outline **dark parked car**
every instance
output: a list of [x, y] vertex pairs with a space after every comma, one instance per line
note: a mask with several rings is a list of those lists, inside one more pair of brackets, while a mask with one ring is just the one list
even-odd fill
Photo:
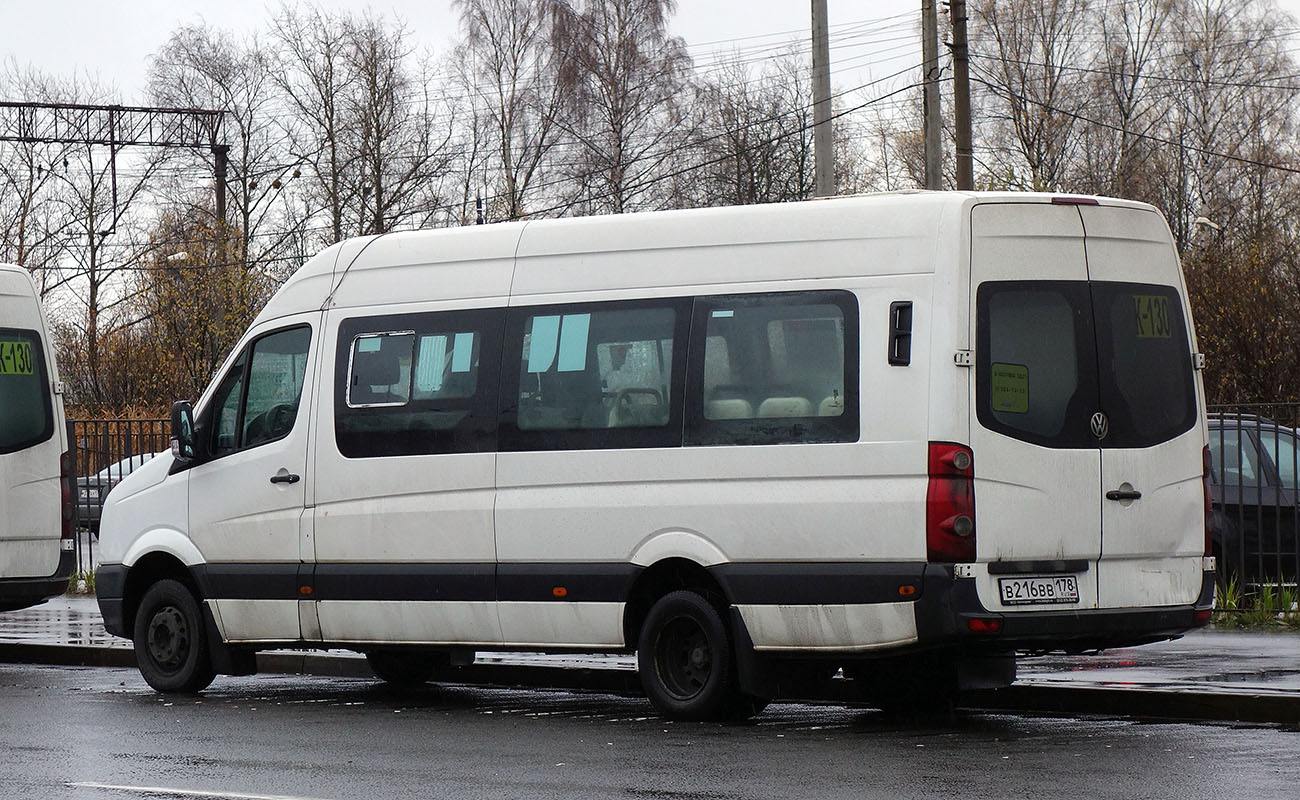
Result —
[[82, 527], [97, 533], [104, 499], [116, 484], [138, 467], [158, 454], [152, 453], [144, 453], [130, 456], [112, 464], [93, 475], [78, 478], [77, 523]]
[[1249, 414], [1210, 413], [1208, 420], [1212, 462], [1211, 481], [1213, 508], [1210, 524], [1220, 573], [1226, 577], [1236, 575], [1245, 584], [1286, 582], [1295, 583], [1300, 572], [1300, 516], [1296, 513], [1300, 503], [1300, 446], [1296, 429], [1286, 427], [1266, 418]]

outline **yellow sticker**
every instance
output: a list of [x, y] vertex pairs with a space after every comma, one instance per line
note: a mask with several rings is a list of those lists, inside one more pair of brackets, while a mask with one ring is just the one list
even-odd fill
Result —
[[1028, 400], [1028, 371], [1025, 365], [994, 363], [990, 366], [991, 405], [995, 412], [1027, 413], [1029, 409]]
[[13, 375], [33, 375], [33, 366], [31, 350], [32, 346], [30, 342], [22, 341], [0, 340], [0, 374]]
[[1138, 338], [1157, 338], [1168, 339], [1172, 337], [1172, 331], [1170, 323], [1168, 298], [1160, 295], [1134, 295], [1135, 308]]

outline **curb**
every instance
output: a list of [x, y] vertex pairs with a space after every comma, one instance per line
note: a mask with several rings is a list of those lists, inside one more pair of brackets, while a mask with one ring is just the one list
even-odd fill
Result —
[[1001, 689], [974, 692], [962, 703], [964, 707], [995, 711], [1016, 711], [1061, 714], [1082, 714], [1147, 718], [1171, 720], [1258, 723], [1300, 725], [1300, 696], [1288, 693], [1216, 692], [1180, 689], [1154, 689], [1102, 686], [1068, 686], [1028, 683], [1022, 683]]
[[[1300, 694], [1286, 693], [1216, 692], [1170, 688], [1150, 689], [1129, 686], [1069, 685], [1027, 682], [1000, 689], [971, 692], [961, 699], [960, 708], [979, 711], [1116, 716], [1186, 721], [1300, 725]], [[439, 671], [438, 682], [524, 689], [577, 690], [639, 696], [643, 694], [636, 672], [623, 669], [604, 669], [492, 663], [448, 667]], [[0, 663], [98, 667], [136, 667], [134, 652], [128, 648], [0, 642]], [[363, 657], [309, 653], [266, 652], [257, 654], [258, 672], [369, 679], [374, 677]], [[829, 690], [814, 697], [785, 698], [781, 700], [862, 704], [861, 697], [844, 681], [833, 681]]]

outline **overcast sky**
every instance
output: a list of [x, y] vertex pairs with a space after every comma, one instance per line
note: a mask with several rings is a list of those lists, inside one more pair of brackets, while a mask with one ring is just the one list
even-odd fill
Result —
[[[60, 76], [84, 71], [117, 90], [119, 102], [144, 105], [147, 60], [179, 25], [198, 21], [245, 34], [265, 29], [281, 0], [2, 0], [5, 11], [0, 30], [0, 55]], [[698, 68], [706, 69], [720, 51], [736, 51], [751, 60], [776, 53], [785, 42], [806, 42], [810, 21], [810, 0], [678, 0], [678, 10], [670, 23], [672, 31], [686, 39]], [[831, 58], [836, 90], [848, 90], [919, 63], [919, 38], [914, 31], [921, 0], [828, 0], [832, 40]], [[320, 6], [357, 12], [371, 7], [376, 13], [399, 16], [408, 22], [418, 43], [444, 54], [459, 31], [450, 0], [319, 0]], [[1280, 0], [1279, 5], [1294, 17], [1300, 17], [1300, 0]]]
[[[180, 24], [202, 21], [238, 32], [260, 31], [280, 6], [279, 0], [44, 0], [40, 2], [6, 0], [0, 34], [1, 54], [55, 75], [85, 71], [118, 90], [122, 103], [143, 104], [148, 59]], [[678, 11], [670, 23], [672, 31], [686, 39], [697, 62], [709, 62], [717, 51], [739, 49], [745, 54], [799, 37], [806, 39], [810, 21], [810, 0], [678, 0]], [[836, 86], [848, 87], [902, 69], [920, 49], [915, 36], [904, 37], [918, 14], [920, 0], [828, 0], [832, 40], [845, 43], [831, 54]], [[360, 11], [370, 7], [377, 13], [399, 16], [409, 22], [416, 40], [439, 55], [457, 35], [457, 18], [449, 0], [319, 0], [322, 7]]]

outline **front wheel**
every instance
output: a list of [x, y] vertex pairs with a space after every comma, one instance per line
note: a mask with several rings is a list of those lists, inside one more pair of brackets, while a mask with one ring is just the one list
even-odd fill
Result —
[[731, 638], [719, 612], [698, 592], [682, 590], [672, 592], [659, 599], [652, 607], [641, 630], [638, 649], [638, 667], [644, 690], [655, 707], [667, 717], [685, 720], [698, 720], [748, 717], [761, 711], [767, 701], [743, 694], [737, 685]]
[[176, 580], [164, 579], [155, 583], [145, 592], [135, 616], [134, 631], [134, 649], [138, 666], [147, 683], [157, 691], [169, 693], [196, 693], [210, 685], [215, 675], [210, 659], [205, 624], [196, 599], [185, 585]]

